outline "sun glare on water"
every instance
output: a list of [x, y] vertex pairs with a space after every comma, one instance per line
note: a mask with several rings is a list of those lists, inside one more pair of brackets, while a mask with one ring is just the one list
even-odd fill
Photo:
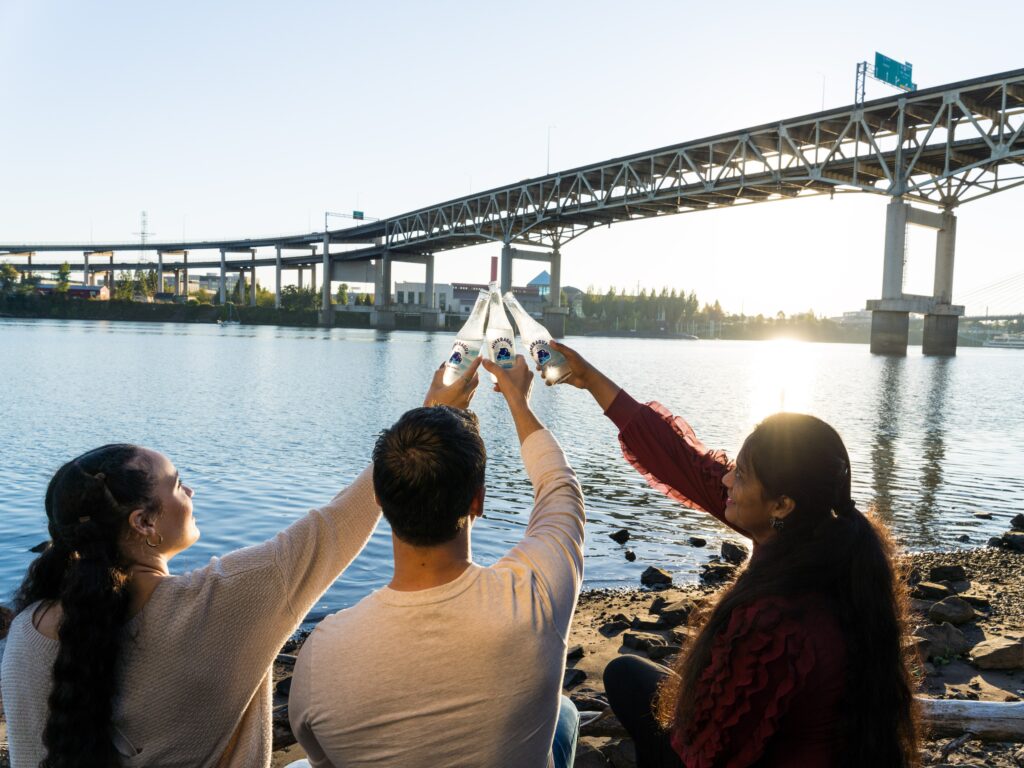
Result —
[[757, 344], [749, 371], [749, 405], [750, 423], [755, 424], [772, 414], [780, 411], [797, 412], [807, 412], [811, 409], [812, 383], [816, 373], [816, 363], [813, 356], [808, 353], [808, 343], [791, 339], [778, 339]]

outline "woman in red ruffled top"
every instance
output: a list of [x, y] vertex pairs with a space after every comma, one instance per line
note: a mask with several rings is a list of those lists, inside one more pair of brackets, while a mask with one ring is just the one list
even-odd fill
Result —
[[901, 642], [904, 628], [903, 594], [894, 573], [891, 542], [881, 524], [860, 512], [852, 499], [849, 457], [841, 438], [829, 424], [809, 415], [779, 413], [764, 420], [746, 440], [733, 464], [722, 451], [707, 451], [688, 424], [656, 403], [640, 404], [570, 348], [556, 343], [573, 370], [567, 382], [589, 391], [618, 429], [623, 455], [653, 486], [689, 507], [704, 510], [754, 542], [753, 556], [734, 582], [726, 588], [673, 670], [629, 654], [616, 658], [605, 671], [605, 687], [613, 710], [635, 739], [638, 767], [665, 766], [692, 768], [765, 768], [900, 767], [917, 765], [917, 730], [910, 678]]

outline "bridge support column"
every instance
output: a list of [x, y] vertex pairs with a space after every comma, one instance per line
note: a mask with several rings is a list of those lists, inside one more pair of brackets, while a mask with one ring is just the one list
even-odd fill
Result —
[[275, 309], [281, 309], [282, 274], [281, 253], [281, 246], [276, 246], [275, 265]]
[[89, 252], [83, 252], [83, 285], [91, 285], [90, 277]]
[[[889, 205], [887, 211], [882, 300], [869, 300], [866, 307], [872, 311], [871, 353], [906, 355], [910, 312], [924, 314], [925, 319], [922, 353], [930, 355], [955, 355], [959, 319], [965, 308], [952, 305], [952, 283], [955, 243], [955, 217], [949, 209], [940, 214], [910, 206], [896, 197]], [[917, 296], [902, 293], [906, 245], [906, 229], [909, 223], [937, 230], [936, 260], [933, 296]]]
[[164, 292], [164, 279], [163, 256], [163, 251], [158, 250], [157, 255], [158, 253], [157, 282], [157, 292]]
[[251, 277], [249, 290], [250, 292], [250, 307], [256, 307], [257, 305], [256, 270], [255, 259], [256, 255], [254, 249], [251, 253], [251, 264], [250, 271]]
[[510, 243], [505, 243], [502, 249], [500, 267], [500, 276], [499, 287], [502, 294], [512, 289], [513, 258], [513, 249]]
[[396, 325], [396, 316], [391, 303], [391, 293], [392, 257], [389, 252], [385, 252], [377, 262], [377, 273], [375, 283], [374, 308], [370, 318], [371, 327], [381, 329], [393, 329]]
[[331, 301], [331, 272], [330, 239], [329, 234], [325, 232], [323, 243], [322, 268], [322, 305], [319, 319], [320, 325], [330, 327], [333, 323], [333, 307]]
[[224, 304], [226, 301], [226, 254], [225, 250], [221, 249], [220, 254], [220, 269], [219, 292], [219, 300], [220, 304]]
[[421, 330], [428, 331], [443, 330], [444, 316], [437, 306], [436, 295], [434, 254], [427, 254], [424, 259], [425, 269], [425, 288], [426, 306], [420, 313], [421, 325]]
[[[900, 300], [902, 296], [909, 205], [900, 198], [895, 198], [887, 205], [883, 275], [882, 301]], [[873, 309], [870, 348], [873, 354], [906, 355], [909, 333], [909, 312], [901, 311], [896, 306], [887, 310]]]
[[934, 284], [933, 290], [936, 306], [933, 311], [925, 315], [922, 345], [922, 352], [926, 355], [951, 356], [956, 354], [958, 331], [958, 315], [949, 313], [947, 309], [952, 306], [952, 292], [956, 229], [956, 218], [953, 212], [947, 209], [940, 214], [941, 225], [937, 233]]
[[113, 298], [112, 294], [114, 287], [115, 274], [113, 268], [113, 262], [114, 260], [113, 253], [111, 253], [109, 259], [109, 263], [110, 267], [107, 273], [107, 282], [108, 290], [111, 291], [111, 298]]
[[875, 309], [872, 312], [872, 319], [870, 341], [870, 351], [874, 354], [906, 355], [909, 335], [909, 312], [901, 311], [887, 311]]
[[297, 267], [297, 287], [301, 290], [303, 287], [303, 268], [301, 265]]
[[309, 265], [310, 277], [310, 288], [311, 292], [315, 294], [317, 290], [316, 273], [316, 267], [315, 263]]
[[565, 336], [565, 327], [569, 309], [561, 305], [561, 256], [559, 247], [555, 247], [550, 256], [549, 287], [548, 304], [543, 309], [543, 324], [555, 339]]
[[187, 298], [190, 292], [189, 289], [188, 260], [188, 252], [186, 249], [183, 253], [183, 265], [182, 269], [183, 283], [183, 295]]

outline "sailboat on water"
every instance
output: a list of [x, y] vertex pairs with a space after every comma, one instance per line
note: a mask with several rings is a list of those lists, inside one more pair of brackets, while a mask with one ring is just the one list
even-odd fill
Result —
[[217, 323], [223, 326], [236, 325], [240, 324], [237, 313], [235, 310], [234, 304], [230, 302], [226, 304], [227, 310], [227, 318], [218, 318]]

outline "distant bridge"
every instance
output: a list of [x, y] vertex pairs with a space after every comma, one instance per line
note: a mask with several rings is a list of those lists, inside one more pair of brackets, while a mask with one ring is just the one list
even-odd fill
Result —
[[[743, 129], [526, 180], [363, 225], [326, 232], [242, 240], [148, 243], [145, 248], [161, 254], [199, 250], [221, 251], [219, 262], [192, 262], [221, 267], [222, 277], [227, 268], [243, 270], [271, 263], [281, 267], [323, 264], [323, 309], [330, 315], [330, 279], [346, 279], [345, 262], [375, 260], [378, 279], [379, 323], [388, 326], [392, 261], [414, 261], [427, 266], [427, 295], [432, 297], [434, 253], [489, 242], [502, 243], [501, 284], [509, 288], [514, 258], [542, 259], [551, 263], [552, 316], [560, 314], [560, 247], [589, 230], [612, 223], [840, 191], [889, 195], [882, 299], [868, 303], [873, 312], [872, 351], [901, 353], [906, 350], [908, 312], [926, 313], [925, 352], [954, 354], [957, 318], [964, 310], [951, 304], [956, 206], [1024, 184], [1024, 68]], [[932, 297], [903, 294], [903, 267], [908, 223], [938, 229], [935, 287]], [[138, 242], [101, 245], [0, 243], [0, 254], [71, 251], [88, 252], [140, 251]], [[274, 260], [255, 259], [256, 248], [277, 248]], [[309, 254], [281, 257], [281, 250], [309, 250]], [[246, 253], [249, 259], [227, 261], [227, 254]], [[939, 208], [938, 212], [910, 206], [910, 202]], [[180, 258], [169, 266], [183, 268]], [[517, 245], [547, 250], [524, 250]]]

